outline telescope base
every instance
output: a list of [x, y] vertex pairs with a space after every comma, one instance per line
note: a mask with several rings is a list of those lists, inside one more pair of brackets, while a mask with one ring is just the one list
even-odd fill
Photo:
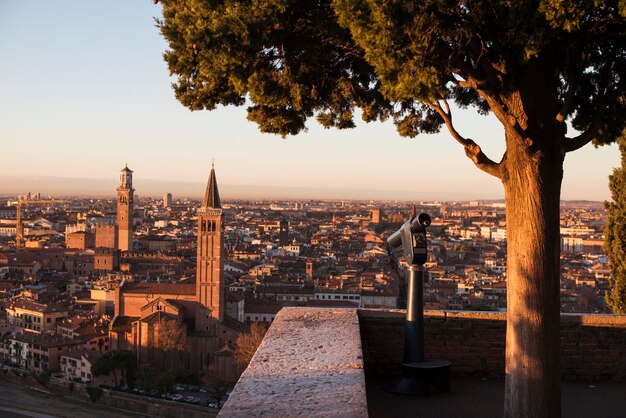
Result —
[[384, 387], [384, 391], [405, 395], [416, 395], [421, 394], [422, 390], [419, 384], [415, 379], [407, 377], [402, 376], [397, 378], [391, 383]]
[[417, 395], [422, 394], [426, 396], [430, 395], [431, 385], [439, 390], [446, 393], [450, 391], [450, 376], [449, 374], [451, 362], [444, 360], [430, 360], [432, 361], [412, 362], [403, 364], [403, 376], [397, 378], [383, 389], [389, 392], [406, 395]]
[[412, 378], [417, 381], [422, 390], [425, 395], [429, 395], [431, 386], [435, 387], [442, 392], [450, 392], [450, 370], [451, 362], [447, 360], [429, 360], [431, 361], [411, 362], [403, 364], [403, 373], [405, 377]]

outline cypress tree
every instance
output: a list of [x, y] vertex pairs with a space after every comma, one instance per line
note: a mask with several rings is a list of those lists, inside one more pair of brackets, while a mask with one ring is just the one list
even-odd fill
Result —
[[608, 216], [604, 247], [609, 259], [611, 274], [609, 280], [610, 288], [605, 297], [607, 305], [617, 314], [626, 314], [626, 140], [622, 139], [618, 142], [621, 153], [621, 167], [614, 169], [613, 174], [609, 176], [609, 185], [612, 195], [612, 201], [605, 204]]

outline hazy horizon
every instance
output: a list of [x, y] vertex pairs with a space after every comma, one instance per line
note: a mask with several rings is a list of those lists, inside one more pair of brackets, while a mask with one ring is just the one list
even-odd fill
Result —
[[[455, 194], [431, 192], [419, 192], [409, 193], [397, 190], [369, 190], [361, 189], [347, 190], [339, 188], [317, 188], [305, 187], [301, 188], [244, 184], [222, 184], [218, 179], [218, 185], [221, 197], [225, 200], [252, 200], [256, 199], [277, 200], [305, 200], [309, 199], [330, 200], [416, 201], [504, 201], [504, 196], [491, 196], [459, 192]], [[39, 176], [23, 177], [0, 176], [0, 181], [3, 185], [0, 191], [0, 197], [12, 197], [28, 193], [40, 193], [44, 198], [49, 195], [53, 197], [79, 197], [105, 199], [115, 199], [117, 184], [116, 179], [81, 178], [73, 178], [58, 176]], [[171, 193], [174, 200], [185, 198], [202, 199], [206, 183], [149, 179], [134, 179], [135, 193], [140, 197], [162, 198], [164, 193]], [[562, 197], [560, 201], [579, 201], [602, 202], [605, 200], [583, 199], [567, 199]]]
[[[383, 190], [302, 187], [270, 186], [259, 184], [231, 184], [220, 182], [218, 172], [218, 185], [221, 196], [225, 199], [317, 199], [340, 200], [405, 200], [409, 201], [420, 200], [502, 200], [502, 195], [480, 196], [462, 192], [454, 193], [432, 191], [419, 191], [409, 192], [395, 189]], [[92, 178], [75, 178], [60, 176], [0, 176], [0, 180], [3, 184], [0, 196], [9, 196], [28, 193], [39, 193], [43, 196], [78, 196], [104, 198], [108, 197], [116, 198], [117, 178], [106, 179]], [[193, 182], [138, 178], [135, 173], [133, 180], [135, 193], [141, 197], [146, 196], [161, 198], [165, 192], [171, 193], [174, 199], [186, 197], [193, 198], [202, 198], [207, 182]]]

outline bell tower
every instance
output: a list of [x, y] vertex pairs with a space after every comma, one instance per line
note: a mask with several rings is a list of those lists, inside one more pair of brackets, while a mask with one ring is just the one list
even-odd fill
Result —
[[129, 251], [133, 249], [133, 208], [134, 190], [132, 187], [132, 171], [126, 166], [120, 172], [119, 186], [117, 189], [117, 216], [118, 238], [118, 249], [124, 251]]
[[221, 255], [223, 244], [223, 226], [222, 211], [214, 167], [212, 167], [202, 204], [198, 211], [197, 254], [196, 287], [196, 293], [197, 301], [209, 310], [209, 316], [219, 320], [223, 319], [226, 300], [225, 289], [222, 276], [223, 262]]

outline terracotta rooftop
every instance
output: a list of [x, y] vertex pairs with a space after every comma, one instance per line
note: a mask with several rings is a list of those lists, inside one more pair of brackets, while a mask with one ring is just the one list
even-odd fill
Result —
[[163, 319], [172, 320], [176, 320], [176, 315], [175, 315], [161, 311], [157, 311], [139, 320], [141, 322], [152, 324], [160, 323]]
[[61, 354], [61, 357], [66, 357], [74, 359], [81, 360], [81, 356], [85, 358], [93, 365], [97, 359], [101, 357], [104, 353], [88, 349], [75, 349], [68, 352]]
[[157, 283], [138, 282], [134, 283], [128, 283], [124, 285], [123, 290], [124, 293], [136, 293], [157, 294], [180, 295], [195, 295], [195, 284], [183, 283], [185, 284], [167, 283]]
[[59, 334], [40, 334], [31, 332], [18, 333], [14, 337], [10, 337], [11, 340], [27, 343], [32, 345], [35, 344], [48, 347], [71, 345], [81, 345], [85, 342], [78, 340], [73, 340], [63, 336]]
[[118, 316], [113, 319], [111, 326], [111, 330], [117, 332], [130, 331], [131, 324], [141, 318], [138, 317], [128, 316]]
[[18, 308], [42, 313], [47, 313], [67, 311], [67, 306], [59, 303], [51, 304], [44, 304], [25, 299], [18, 299], [13, 302], [11, 306], [14, 308]]

